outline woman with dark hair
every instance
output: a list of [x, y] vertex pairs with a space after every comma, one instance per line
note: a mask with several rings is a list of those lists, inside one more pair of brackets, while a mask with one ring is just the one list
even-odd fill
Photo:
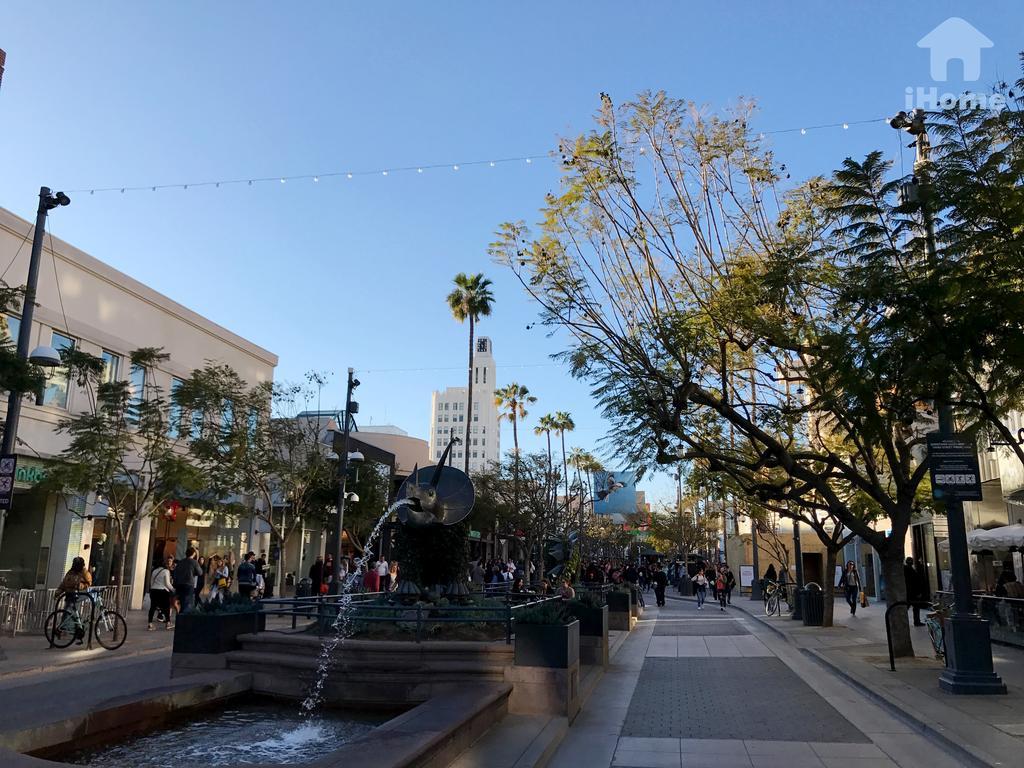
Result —
[[856, 611], [857, 603], [861, 589], [861, 582], [858, 570], [855, 562], [851, 559], [847, 563], [839, 583], [844, 589], [845, 598], [849, 605], [851, 615], [855, 615]]

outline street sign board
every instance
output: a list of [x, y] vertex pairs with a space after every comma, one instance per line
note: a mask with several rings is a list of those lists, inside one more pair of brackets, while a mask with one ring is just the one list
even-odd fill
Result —
[[982, 501], [982, 494], [979, 464], [974, 441], [967, 436], [956, 434], [943, 435], [939, 433], [929, 433], [927, 440], [933, 498], [938, 501]]
[[17, 462], [17, 456], [12, 454], [8, 455], [0, 455], [0, 509], [10, 509], [13, 503], [14, 487]]

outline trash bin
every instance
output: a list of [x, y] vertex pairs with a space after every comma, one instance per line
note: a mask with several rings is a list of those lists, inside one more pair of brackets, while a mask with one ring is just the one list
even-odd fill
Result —
[[683, 573], [678, 580], [678, 590], [680, 595], [685, 596], [692, 596], [693, 592], [692, 587], [692, 581], [688, 574]]
[[823, 622], [824, 606], [824, 601], [823, 592], [820, 586], [812, 582], [802, 590], [801, 597], [803, 612], [803, 624], [806, 626], [822, 626]]
[[296, 588], [295, 597], [298, 598], [310, 597], [312, 594], [312, 580], [309, 578], [304, 578], [299, 580]]

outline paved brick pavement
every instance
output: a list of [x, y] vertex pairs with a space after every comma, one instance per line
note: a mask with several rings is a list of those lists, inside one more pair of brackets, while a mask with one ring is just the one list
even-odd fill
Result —
[[699, 636], [750, 635], [749, 631], [742, 622], [735, 620], [713, 620], [707, 619], [677, 618], [667, 619], [659, 619], [654, 630], [654, 636]]
[[679, 738], [752, 739], [772, 741], [862, 742], [868, 739], [777, 658], [649, 658], [645, 660], [622, 732], [622, 736]]

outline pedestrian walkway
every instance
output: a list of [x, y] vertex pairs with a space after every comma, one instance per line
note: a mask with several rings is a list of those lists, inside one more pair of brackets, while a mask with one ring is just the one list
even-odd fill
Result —
[[992, 645], [995, 669], [1009, 689], [1006, 696], [955, 696], [941, 691], [937, 682], [945, 665], [936, 659], [926, 629], [922, 627], [910, 627], [916, 657], [896, 659], [896, 672], [890, 671], [884, 621], [885, 603], [877, 603], [852, 615], [843, 602], [836, 602], [833, 628], [807, 627], [786, 617], [764, 617], [761, 602], [741, 597], [736, 606], [787, 639], [790, 644], [852, 682], [873, 698], [900, 713], [920, 729], [961, 748], [982, 765], [1015, 765], [1024, 763], [1024, 662], [1024, 650], [1000, 645]]
[[152, 632], [147, 631], [147, 611], [135, 610], [126, 615], [128, 634], [124, 644], [118, 650], [110, 651], [95, 644], [91, 650], [84, 644], [74, 644], [64, 649], [50, 648], [42, 632], [0, 638], [0, 645], [6, 656], [0, 662], [0, 681], [15, 676], [35, 675], [71, 666], [81, 670], [83, 663], [91, 668], [132, 657], [144, 656], [169, 658], [173, 641], [173, 631], [166, 631], [161, 624]]
[[951, 768], [962, 764], [834, 675], [823, 673], [821, 667], [752, 618], [735, 609], [696, 612], [695, 603], [671, 599], [665, 608], [649, 607], [616, 656], [549, 764], [557, 768], [701, 768], [769, 768], [776, 766], [791, 768]]

